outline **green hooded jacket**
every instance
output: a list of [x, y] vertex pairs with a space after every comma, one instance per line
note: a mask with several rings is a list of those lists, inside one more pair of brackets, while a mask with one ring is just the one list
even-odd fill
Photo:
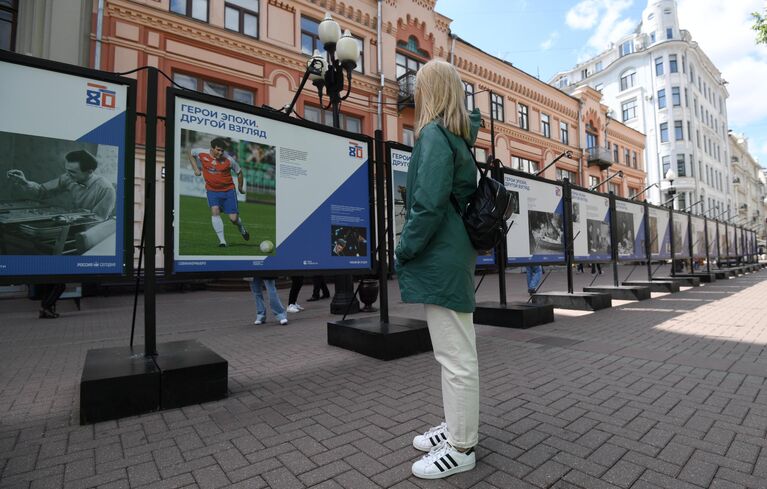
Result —
[[474, 288], [474, 276], [477, 254], [469, 239], [461, 218], [451, 201], [450, 194], [454, 195], [463, 210], [476, 188], [477, 174], [473, 156], [466, 145], [474, 145], [481, 118], [480, 112], [476, 109], [470, 115], [470, 137], [467, 141], [439, 126], [436, 120], [423, 127], [415, 144], [407, 173], [407, 191], [405, 223], [396, 250], [396, 269], [399, 281], [402, 300], [408, 303], [419, 303], [439, 305], [459, 312], [473, 312], [475, 307]]

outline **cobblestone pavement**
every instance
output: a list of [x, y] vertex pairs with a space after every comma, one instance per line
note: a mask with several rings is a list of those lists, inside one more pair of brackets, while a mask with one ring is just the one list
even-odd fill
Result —
[[[168, 293], [158, 296], [158, 342], [196, 338], [229, 360], [229, 397], [222, 401], [79, 427], [79, 381], [86, 352], [93, 348], [127, 345], [130, 331], [132, 296], [85, 298], [80, 312], [69, 302], [60, 303], [60, 320], [37, 320], [35, 303], [25, 299], [0, 300], [0, 488], [169, 488], [174, 487], [311, 488], [549, 488], [718, 489], [767, 487], [767, 285], [763, 271], [640, 302], [628, 302], [591, 314], [557, 312], [556, 322], [524, 331], [477, 325], [481, 373], [481, 422], [477, 469], [439, 481], [422, 481], [410, 476], [410, 464], [420, 455], [411, 446], [412, 436], [441, 421], [440, 373], [431, 353], [385, 362], [326, 345], [327, 301], [304, 304], [307, 310], [290, 316], [290, 325], [253, 325], [254, 307], [249, 291]], [[421, 317], [421, 307], [399, 304], [395, 283], [391, 281], [392, 315]], [[488, 277], [480, 287], [480, 300], [497, 300], [497, 277]], [[523, 275], [509, 273], [510, 299], [522, 299]], [[543, 290], [564, 289], [564, 273], [559, 269], [545, 282]], [[588, 273], [575, 275], [577, 288], [592, 280]], [[598, 283], [611, 281], [603, 274]]]

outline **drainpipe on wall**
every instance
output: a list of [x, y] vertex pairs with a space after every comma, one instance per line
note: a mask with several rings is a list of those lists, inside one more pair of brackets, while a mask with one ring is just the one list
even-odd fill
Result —
[[584, 181], [585, 177], [583, 173], [583, 165], [584, 153], [582, 146], [582, 142], [583, 140], [581, 132], [582, 118], [582, 110], [584, 103], [582, 99], [579, 99], [578, 114], [577, 124], [578, 132], [578, 143], [582, 150], [582, 154], [578, 161], [578, 174], [579, 182], [573, 182], [577, 184], [580, 183], [581, 186], [586, 186]]
[[95, 43], [94, 62], [94, 69], [100, 69], [101, 61], [101, 47], [103, 27], [104, 4], [104, 0], [98, 0], [97, 14], [96, 35]]
[[450, 64], [454, 64], [454, 53], [456, 38], [457, 37], [455, 34], [451, 33], [450, 35], [451, 39], [451, 43], [449, 55], [449, 62]]
[[382, 67], [382, 6], [383, 0], [378, 0], [377, 11], [377, 68], [380, 78], [380, 83], [378, 91], [377, 118], [377, 129], [383, 131], [382, 122], [383, 91], [385, 86], [385, 79]]

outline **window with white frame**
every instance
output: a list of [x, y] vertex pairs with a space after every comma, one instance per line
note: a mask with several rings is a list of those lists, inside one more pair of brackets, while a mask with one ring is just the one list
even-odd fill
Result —
[[[304, 109], [304, 119], [329, 126], [333, 126], [333, 118], [331, 110], [323, 110], [317, 107], [307, 105]], [[340, 116], [340, 128], [351, 132], [360, 133], [362, 130], [362, 118], [351, 116], [341, 113]]]
[[677, 55], [675, 54], [670, 54], [669, 57], [669, 72], [672, 73], [677, 73], [678, 71], [677, 59]]
[[502, 122], [505, 120], [504, 115], [504, 103], [503, 96], [498, 94], [493, 93], [491, 96], [491, 108], [492, 114], [495, 120]]
[[566, 177], [570, 183], [577, 184], [576, 179], [576, 173], [572, 171], [565, 169], [560, 168], [556, 168], [556, 179], [559, 181], [563, 181]]
[[467, 82], [463, 82], [464, 88], [465, 101], [465, 105], [468, 111], [472, 111], [475, 107], [475, 93], [474, 85]]
[[255, 100], [255, 91], [237, 87], [204, 78], [194, 75], [190, 75], [177, 72], [173, 72], [173, 81], [177, 84], [185, 88], [220, 97], [248, 104], [253, 105]]
[[530, 173], [534, 173], [538, 171], [538, 162], [524, 158], [512, 156], [512, 168], [522, 171]]
[[636, 71], [632, 68], [625, 71], [621, 74], [620, 81], [620, 87], [621, 91], [634, 87], [636, 80]]
[[521, 129], [529, 130], [528, 110], [528, 106], [520, 103], [518, 105], [518, 109], [519, 125]]
[[560, 121], [560, 140], [563, 144], [568, 145], [569, 145], [569, 131], [568, 124], [565, 122]]
[[623, 102], [621, 106], [622, 112], [622, 121], [625, 122], [633, 119], [637, 117], [636, 113], [637, 103], [637, 98], [634, 98], [627, 101]]
[[550, 116], [546, 114], [542, 113], [541, 114], [541, 132], [543, 136], [548, 138], [551, 137], [550, 120]]
[[634, 47], [632, 39], [624, 42], [620, 45], [620, 57], [630, 54], [634, 52]]

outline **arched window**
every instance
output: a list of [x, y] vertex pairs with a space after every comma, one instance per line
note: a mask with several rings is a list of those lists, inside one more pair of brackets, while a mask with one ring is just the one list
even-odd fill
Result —
[[621, 91], [626, 90], [635, 86], [636, 82], [636, 70], [633, 68], [629, 68], [622, 73], [620, 79], [620, 87]]

